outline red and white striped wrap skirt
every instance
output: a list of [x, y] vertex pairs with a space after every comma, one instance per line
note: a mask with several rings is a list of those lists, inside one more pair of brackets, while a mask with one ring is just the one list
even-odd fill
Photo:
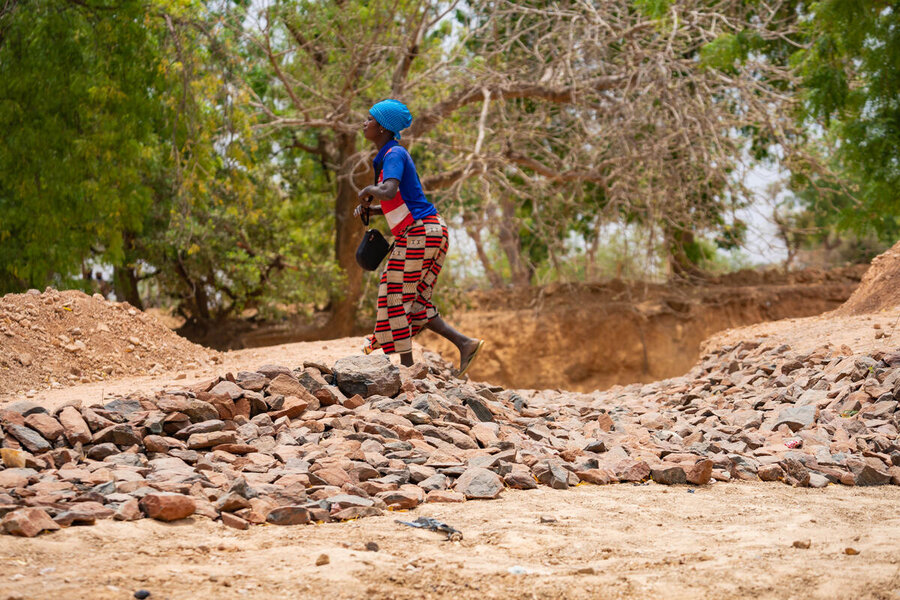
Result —
[[415, 221], [401, 234], [395, 238], [395, 244], [381, 277], [378, 295], [375, 332], [367, 338], [363, 351], [367, 354], [380, 347], [385, 353], [406, 353], [412, 350], [412, 340], [439, 312], [431, 302], [434, 285], [441, 270], [448, 247], [448, 229], [442, 217], [435, 215]]

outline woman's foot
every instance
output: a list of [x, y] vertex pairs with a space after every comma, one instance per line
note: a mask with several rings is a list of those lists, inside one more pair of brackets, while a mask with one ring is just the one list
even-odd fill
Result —
[[485, 344], [485, 340], [479, 340], [470, 338], [459, 347], [460, 353], [460, 369], [456, 377], [463, 377], [468, 370], [479, 353]]

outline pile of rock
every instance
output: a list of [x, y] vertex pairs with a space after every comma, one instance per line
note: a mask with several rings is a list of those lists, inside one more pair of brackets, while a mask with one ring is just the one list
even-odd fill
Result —
[[828, 482], [861, 485], [900, 483], [900, 412], [900, 353], [875, 356], [843, 356], [826, 348], [802, 357], [752, 341], [709, 355], [687, 376], [652, 384], [621, 387], [588, 395], [557, 392], [515, 391], [453, 379], [447, 366], [434, 357], [409, 369], [392, 365], [385, 357], [364, 356], [341, 359], [331, 367], [308, 363], [296, 369], [270, 365], [148, 398], [129, 395], [96, 408], [72, 403], [51, 412], [27, 400], [0, 409], [3, 468], [0, 472], [0, 514], [3, 531], [21, 536], [103, 518], [172, 520], [198, 514], [240, 529], [255, 523], [292, 524], [357, 518], [428, 503], [497, 498], [506, 487], [529, 489], [541, 484], [561, 489], [583, 482], [598, 484], [652, 480], [664, 484], [703, 484], [734, 479], [782, 480], [793, 485], [825, 486]]

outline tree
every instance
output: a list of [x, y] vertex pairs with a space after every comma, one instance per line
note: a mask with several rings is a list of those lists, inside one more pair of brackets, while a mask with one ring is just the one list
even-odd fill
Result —
[[[277, 173], [271, 157], [281, 150], [254, 138], [248, 103], [234, 83], [242, 62], [229, 60], [229, 39], [217, 24], [218, 14], [197, 1], [124, 0], [116, 3], [37, 0], [29, 3], [6, 3], [0, 13], [0, 124], [5, 136], [0, 159], [0, 293], [51, 284], [89, 289], [93, 264], [113, 266], [116, 297], [142, 307], [142, 286], [152, 285], [166, 300], [173, 299], [188, 320], [202, 327], [245, 310], [276, 303], [322, 301], [335, 275], [332, 262], [320, 243], [328, 224], [309, 216], [316, 198], [289, 183], [300, 176], [313, 183], [308, 162], [283, 163]], [[303, 219], [304, 229], [293, 226]]]
[[[233, 12], [228, 22], [265, 67], [266, 87], [247, 85], [262, 116], [259, 132], [273, 136], [292, 134], [294, 147], [317, 159], [333, 186], [336, 260], [347, 278], [343, 294], [333, 302], [334, 334], [347, 333], [354, 324], [363, 279], [352, 258], [361, 226], [350, 217], [358, 189], [370, 179], [369, 150], [360, 144], [359, 127], [370, 104], [389, 96], [408, 101], [416, 118], [404, 138], [424, 175], [423, 183], [449, 217], [462, 213], [471, 228], [482, 222], [499, 238], [514, 278], [527, 282], [534, 269], [526, 255], [558, 262], [571, 230], [626, 217], [658, 229], [675, 262], [696, 232], [718, 233], [733, 225], [729, 215], [743, 201], [742, 188], [728, 176], [747, 144], [746, 130], [756, 139], [789, 146], [793, 131], [783, 90], [791, 78], [784, 65], [744, 51], [740, 61], [719, 68], [703, 49], [723, 36], [781, 41], [789, 9], [770, 11], [768, 20], [757, 19], [769, 7], [757, 2], [753, 11], [737, 0], [699, 9], [688, 3], [635, 3], [624, 0], [603, 3], [478, 1], [466, 3], [425, 1], [328, 3], [282, 0]], [[585, 183], [593, 184], [593, 193], [585, 193]]]
[[825, 134], [813, 141], [841, 177], [806, 177], [798, 180], [796, 187], [811, 187], [807, 204], [811, 211], [832, 215], [831, 221], [861, 233], [876, 232], [884, 242], [894, 242], [900, 235], [900, 198], [896, 192], [900, 183], [900, 105], [897, 100], [900, 83], [900, 15], [897, 4], [878, 0], [843, 1], [839, 0], [823, 0], [810, 5], [804, 29], [808, 42], [794, 57], [803, 85], [801, 121], [805, 126], [822, 125]]
[[0, 15], [0, 125], [5, 141], [0, 147], [0, 286], [1, 293], [54, 282], [58, 285], [85, 285], [77, 280], [86, 261], [93, 256], [115, 263], [123, 261], [128, 243], [126, 231], [139, 233], [152, 196], [146, 180], [163, 152], [153, 126], [159, 106], [145, 90], [158, 88], [158, 50], [152, 28], [144, 27], [144, 5], [132, 0], [123, 0], [114, 11], [68, 3], [39, 0], [10, 5]]

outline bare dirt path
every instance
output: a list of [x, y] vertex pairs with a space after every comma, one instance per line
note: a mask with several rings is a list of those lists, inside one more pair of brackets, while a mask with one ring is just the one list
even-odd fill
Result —
[[[147, 519], [134, 523], [103, 521], [92, 527], [74, 527], [30, 540], [0, 536], [0, 598], [55, 599], [62, 598], [125, 599], [141, 588], [152, 592], [151, 599], [222, 598], [268, 599], [285, 598], [647, 598], [900, 598], [900, 518], [896, 511], [900, 491], [897, 487], [797, 489], [778, 484], [718, 484], [691, 492], [684, 486], [651, 485], [580, 486], [572, 490], [507, 491], [500, 500], [471, 502], [460, 505], [422, 505], [412, 512], [396, 512], [355, 522], [295, 527], [259, 526], [240, 532], [203, 518], [169, 525]], [[433, 516], [460, 528], [465, 536], [461, 542], [446, 542], [441, 535], [395, 524], [394, 519], [410, 520], [422, 515]], [[810, 540], [809, 550], [791, 546], [797, 540]], [[315, 566], [321, 553], [329, 556], [328, 565]], [[377, 542], [379, 552], [365, 551], [366, 542]], [[858, 555], [844, 554], [849, 546], [859, 551]], [[557, 520], [542, 524], [541, 516]]]

